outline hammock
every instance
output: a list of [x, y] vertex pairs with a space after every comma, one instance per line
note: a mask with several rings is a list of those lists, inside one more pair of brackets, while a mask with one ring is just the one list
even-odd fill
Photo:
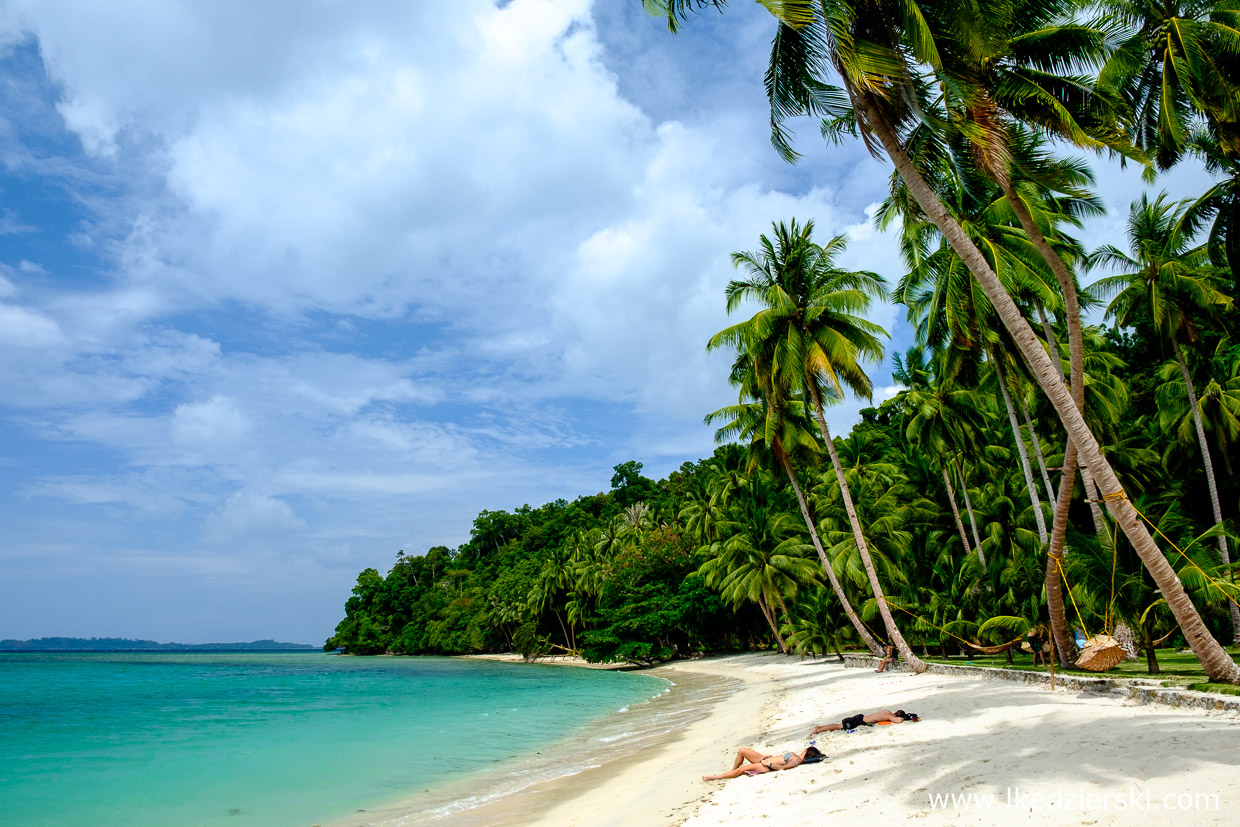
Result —
[[1085, 646], [1077, 658], [1076, 667], [1089, 671], [1096, 672], [1106, 671], [1114, 667], [1124, 659], [1126, 653], [1115, 638], [1106, 634], [1099, 634], [1088, 639]]
[[966, 642], [966, 646], [971, 650], [979, 654], [988, 655], [1000, 654], [1025, 640], [1024, 635], [1015, 639], [1006, 643], [996, 646], [982, 646], [978, 644], [970, 643]]

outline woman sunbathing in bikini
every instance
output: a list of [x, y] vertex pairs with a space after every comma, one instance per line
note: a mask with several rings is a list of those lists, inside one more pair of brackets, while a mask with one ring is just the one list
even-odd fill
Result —
[[752, 749], [742, 748], [737, 751], [732, 770], [721, 774], [702, 776], [703, 780], [707, 781], [736, 778], [741, 775], [755, 775], [774, 771], [790, 769], [808, 761], [821, 760], [822, 754], [816, 747], [810, 746], [800, 753], [786, 752], [781, 755], [767, 755]]
[[844, 718], [841, 722], [814, 726], [810, 736], [824, 732], [856, 729], [860, 725], [886, 724], [898, 724], [905, 721], [916, 722], [920, 720], [919, 715], [899, 710], [893, 712], [889, 710], [881, 710], [868, 714], [859, 714]]

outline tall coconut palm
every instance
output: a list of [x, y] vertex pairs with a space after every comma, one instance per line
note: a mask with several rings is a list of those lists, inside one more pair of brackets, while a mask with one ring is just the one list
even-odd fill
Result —
[[[1093, 178], [1081, 164], [1052, 158], [1043, 141], [1016, 122], [1022, 117], [1055, 134], [1092, 146], [1100, 143], [1086, 135], [1073, 112], [1054, 102], [1053, 90], [1071, 89], [1077, 111], [1092, 100], [1079, 79], [1069, 81], [1050, 74], [1047, 47], [1066, 39], [1072, 46], [1068, 55], [1097, 48], [1098, 32], [1087, 28], [1053, 25], [1054, 3], [1027, 19], [1020, 14], [995, 20], [998, 30], [981, 57], [948, 52], [943, 110], [938, 122], [952, 124], [952, 135], [929, 137], [933, 130], [919, 124], [909, 134], [932, 146], [937, 142], [952, 159], [914, 156], [926, 176], [925, 162], [936, 162], [947, 172], [927, 176], [1009, 294], [1037, 310], [1061, 380], [1057, 345], [1044, 311], [1048, 302], [1061, 303], [1068, 332], [1070, 391], [1079, 411], [1084, 412], [1084, 350], [1076, 280], [1066, 260], [1080, 257], [1079, 245], [1058, 236], [1059, 223], [1078, 224], [1080, 215], [1099, 212], [1102, 206], [1086, 190]], [[1052, 630], [1064, 660], [1072, 660], [1075, 650], [1059, 596], [1059, 564], [1066, 536], [1068, 507], [1055, 503], [1046, 572]], [[974, 193], [986, 190], [976, 182], [961, 181], [959, 171], [974, 168], [1001, 193], [1001, 205], [980, 203]], [[903, 220], [931, 226], [915, 200], [905, 193], [897, 200]], [[1076, 475], [1076, 448], [1068, 445], [1061, 494], [1070, 501]], [[1042, 277], [1043, 269], [1059, 286], [1060, 297], [1053, 297]], [[990, 302], [973, 302], [987, 310]]]
[[825, 417], [823, 400], [842, 396], [845, 387], [868, 398], [873, 387], [861, 364], [867, 358], [881, 358], [883, 350], [879, 336], [886, 335], [881, 327], [857, 315], [868, 308], [873, 298], [885, 296], [883, 278], [872, 272], [842, 270], [835, 261], [846, 246], [845, 236], [837, 236], [823, 246], [812, 241], [813, 221], [801, 226], [794, 220], [788, 226], [781, 222], [773, 225], [773, 238], [761, 235], [759, 251], [733, 253], [733, 263], [746, 272], [749, 278], [731, 281], [726, 289], [729, 313], [749, 299], [758, 303], [761, 309], [750, 319], [721, 331], [708, 342], [708, 349], [731, 345], [752, 358], [756, 379], [769, 406], [778, 411], [784, 402], [802, 393], [813, 411], [839, 483], [855, 539], [890, 639], [916, 672], [926, 668], [908, 646], [888, 609]]
[[748, 441], [751, 468], [761, 465], [775, 465], [786, 474], [797, 501], [805, 525], [832, 589], [862, 642], [876, 655], [882, 654], [882, 648], [854, 609], [828, 558], [794, 467], [793, 456], [817, 451], [818, 445], [808, 433], [804, 404], [798, 400], [787, 401], [780, 405], [762, 401], [756, 379], [756, 370], [752, 359], [744, 352], [738, 356], [731, 380], [741, 388], [741, 399], [736, 406], [728, 406], [705, 416], [706, 423], [723, 423], [716, 433], [716, 440], [720, 442], [738, 437]]
[[[947, 245], [931, 251], [925, 234], [938, 232], [909, 198], [901, 179], [893, 179], [892, 195], [883, 204], [875, 220], [883, 228], [898, 218], [906, 230], [902, 250], [910, 269], [897, 288], [897, 296], [909, 309], [910, 321], [916, 322], [919, 341], [941, 345], [948, 340], [963, 348], [984, 352], [1004, 381], [997, 384], [1017, 445], [1040, 534], [1046, 543], [1045, 525], [1029, 459], [1022, 442], [1014, 405], [1008, 390], [1010, 373], [1022, 370], [1022, 364], [1008, 356], [991, 304]], [[960, 164], [928, 152], [921, 163], [939, 163], [944, 169], [934, 171], [936, 186], [1010, 293], [1019, 297], [1024, 305], [1037, 307], [1045, 320], [1045, 307], [1060, 304], [1049, 268], [1018, 223], [1010, 204], [996, 189], [982, 181], [966, 181], [958, 172]], [[1080, 214], [1096, 211], [1095, 200], [1083, 194], [1056, 198], [1043, 193], [1032, 202], [1041, 221], [1054, 228], [1059, 222], [1078, 223]], [[1056, 245], [1075, 252], [1077, 245], [1071, 239], [1055, 239]], [[1071, 178], [1075, 182], [1086, 180], [1088, 176], [1077, 170]], [[914, 238], [910, 243], [909, 228], [914, 227]], [[1053, 335], [1046, 336], [1056, 349]], [[1072, 165], [1063, 165], [1065, 170], [1074, 171]]]
[[[1180, 232], [1184, 204], [1170, 201], [1163, 194], [1152, 202], [1144, 195], [1132, 205], [1127, 225], [1131, 255], [1112, 245], [1105, 245], [1091, 255], [1091, 262], [1129, 271], [1100, 279], [1093, 287], [1099, 294], [1113, 296], [1106, 313], [1118, 325], [1130, 326], [1138, 317], [1149, 318], [1160, 335], [1167, 339], [1183, 380], [1202, 458], [1215, 524], [1223, 522], [1214, 470], [1195, 388], [1183, 351], [1182, 342], [1196, 340], [1198, 322], [1232, 306], [1232, 299], [1221, 292], [1203, 268], [1206, 263], [1206, 251]], [[1220, 557], [1225, 566], [1231, 564], [1226, 535], [1220, 532], [1216, 541]], [[1240, 644], [1240, 609], [1233, 604], [1231, 611], [1234, 639]]]
[[[939, 70], [942, 66], [935, 35], [915, 2], [840, 2], [827, 4], [806, 0], [763, 3], [779, 22], [766, 82], [777, 139], [781, 121], [799, 114], [849, 116], [867, 148], [885, 153], [908, 185], [910, 194], [979, 282], [1065, 427], [1073, 454], [1078, 452], [1100, 486], [1108, 508], [1159, 586], [1197, 658], [1212, 680], [1240, 684], [1240, 668], [1210, 634], [1178, 578], [1136, 512], [1123, 496], [1123, 490], [1063, 379], [1002, 283], [918, 170], [902, 144], [901, 129], [911, 116], [917, 74], [912, 67], [914, 62]], [[646, 5], [662, 7], [670, 21], [708, 3], [643, 0]], [[961, 4], [955, 24], [968, 24], [970, 9]], [[827, 81], [836, 72], [844, 87], [834, 91]], [[721, 0], [708, 4], [721, 7]]]
[[1232, 377], [1221, 383], [1212, 377], [1198, 395], [1198, 404], [1195, 414], [1188, 404], [1188, 392], [1177, 363], [1171, 361], [1158, 370], [1160, 384], [1155, 392], [1159, 413], [1159, 424], [1164, 432], [1175, 435], [1177, 445], [1186, 446], [1195, 441], [1196, 420], [1200, 419], [1206, 432], [1213, 440], [1222, 456], [1229, 477], [1235, 473], [1230, 457], [1233, 447], [1240, 439], [1240, 379], [1233, 370]]

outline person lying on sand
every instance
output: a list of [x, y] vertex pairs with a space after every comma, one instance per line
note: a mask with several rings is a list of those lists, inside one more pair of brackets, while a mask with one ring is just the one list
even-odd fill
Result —
[[704, 781], [718, 780], [735, 778], [741, 775], [755, 775], [774, 771], [790, 769], [808, 761], [821, 760], [822, 754], [816, 747], [810, 746], [800, 753], [786, 752], [781, 755], [767, 755], [752, 749], [742, 748], [737, 751], [732, 770], [716, 775], [702, 775]]
[[856, 729], [862, 725], [887, 724], [898, 724], [905, 721], [916, 722], [920, 720], [919, 715], [899, 710], [893, 712], [889, 710], [881, 710], [868, 714], [859, 714], [844, 718], [840, 723], [833, 723], [815, 726], [811, 732], [811, 736], [824, 732]]

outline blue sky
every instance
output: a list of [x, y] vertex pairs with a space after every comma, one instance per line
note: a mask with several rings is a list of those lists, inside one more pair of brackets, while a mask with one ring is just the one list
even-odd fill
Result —
[[[727, 323], [722, 297], [732, 250], [751, 249], [773, 219], [815, 219], [820, 237], [853, 236], [844, 264], [900, 276], [892, 241], [871, 230], [866, 210], [882, 198], [889, 171], [855, 146], [823, 147], [810, 123], [799, 129], [805, 160], [789, 167], [770, 150], [761, 82], [773, 21], [754, 3], [696, 17], [675, 37], [634, 0], [455, 0], [451, 3], [15, 2], [0, 3], [0, 469], [0, 637], [121, 636], [190, 642], [268, 638], [318, 643], [332, 631], [358, 570], [389, 567], [396, 552], [461, 543], [480, 509], [507, 509], [605, 490], [614, 464], [636, 458], [656, 477], [712, 450], [702, 415], [732, 401], [725, 354], [706, 355], [703, 342]], [[1133, 171], [1098, 170], [1112, 214], [1086, 228], [1086, 242], [1115, 241], [1127, 203], [1142, 187]], [[1189, 169], [1162, 183], [1183, 195], [1203, 189], [1205, 178]], [[905, 347], [908, 333], [886, 305], [871, 313]], [[836, 430], [847, 431], [861, 404], [850, 401], [831, 412]], [[876, 365], [876, 385], [890, 384], [890, 369]]]

